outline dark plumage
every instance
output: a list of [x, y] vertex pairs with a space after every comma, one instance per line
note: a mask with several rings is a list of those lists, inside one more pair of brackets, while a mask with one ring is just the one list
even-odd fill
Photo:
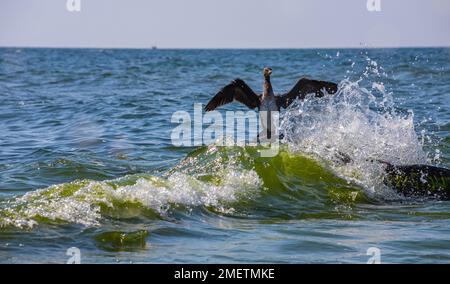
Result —
[[324, 81], [312, 80], [304, 78], [301, 78], [292, 89], [288, 92], [282, 95], [277, 97], [277, 102], [280, 107], [286, 108], [297, 98], [303, 100], [307, 94], [315, 94], [316, 97], [323, 97], [324, 95], [323, 89], [329, 94], [333, 94], [337, 92], [337, 84], [330, 82]]
[[278, 111], [282, 108], [287, 108], [296, 98], [303, 99], [305, 98], [307, 94], [315, 94], [317, 98], [324, 96], [324, 90], [329, 94], [333, 94], [337, 92], [337, 84], [331, 82], [312, 80], [305, 78], [300, 79], [290, 91], [282, 95], [275, 96], [273, 92], [270, 77], [272, 69], [266, 67], [264, 70], [264, 79], [263, 94], [261, 95], [256, 94], [242, 79], [236, 79], [221, 89], [208, 103], [205, 107], [205, 111], [211, 111], [222, 105], [232, 102], [235, 100], [245, 105], [251, 109], [259, 108], [257, 110]]
[[259, 107], [260, 101], [261, 96], [256, 94], [243, 80], [239, 79], [234, 79], [231, 83], [227, 85], [218, 92], [209, 102], [205, 107], [205, 111], [211, 111], [218, 107], [231, 102], [235, 100], [244, 104], [251, 109]]

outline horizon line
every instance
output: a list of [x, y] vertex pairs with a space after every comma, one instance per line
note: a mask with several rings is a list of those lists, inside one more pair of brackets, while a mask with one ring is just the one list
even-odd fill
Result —
[[349, 46], [323, 47], [319, 46], [313, 47], [158, 47], [157, 45], [146, 47], [131, 47], [125, 46], [121, 47], [99, 46], [57, 46], [35, 45], [37, 46], [29, 45], [0, 45], [0, 48], [5, 49], [5, 48], [40, 49], [110, 49], [151, 50], [266, 50], [271, 49], [269, 50], [309, 49], [401, 49], [424, 48], [450, 48], [450, 45], [433, 45], [389, 46]]

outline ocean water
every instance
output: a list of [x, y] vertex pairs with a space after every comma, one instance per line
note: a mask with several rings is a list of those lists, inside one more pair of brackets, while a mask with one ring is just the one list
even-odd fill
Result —
[[[119, 50], [97, 49], [31, 49], [1, 48], [0, 57], [0, 263], [65, 263], [69, 258], [66, 251], [73, 246], [81, 250], [81, 263], [271, 263], [366, 263], [371, 256], [366, 254], [370, 247], [378, 247], [382, 263], [450, 263], [450, 203], [429, 198], [405, 198], [384, 184], [382, 167], [370, 160], [381, 159], [396, 164], [426, 163], [450, 168], [450, 48], [419, 49], [263, 50]], [[262, 69], [265, 65], [273, 68], [272, 82], [276, 94], [290, 89], [301, 76], [340, 83], [337, 95], [318, 99], [309, 97], [304, 101], [295, 103], [281, 115], [281, 130], [285, 135], [278, 155], [272, 158], [260, 158], [257, 147], [222, 147], [217, 144], [179, 148], [172, 145], [171, 132], [178, 125], [171, 122], [172, 114], [180, 109], [193, 113], [194, 103], [205, 103], [223, 86], [236, 77], [243, 78], [256, 92], [262, 90]], [[335, 153], [344, 153], [353, 159], [350, 164], [341, 164]], [[221, 112], [247, 109], [236, 103], [221, 108]]]

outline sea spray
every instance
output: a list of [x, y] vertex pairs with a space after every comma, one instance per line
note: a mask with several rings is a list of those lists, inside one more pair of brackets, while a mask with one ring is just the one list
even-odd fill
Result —
[[[383, 183], [383, 166], [373, 161], [378, 159], [396, 164], [409, 164], [426, 163], [427, 157], [424, 151], [422, 142], [414, 130], [413, 113], [402, 114], [395, 111], [391, 94], [385, 92], [384, 87], [378, 84], [374, 84], [374, 92], [378, 91], [377, 95], [366, 89], [359, 86], [358, 82], [343, 80], [339, 85], [339, 92], [333, 96], [328, 96], [318, 100], [312, 97], [308, 97], [303, 101], [296, 101], [286, 112], [282, 118], [281, 128], [285, 136], [285, 142], [289, 145], [290, 151], [313, 155], [318, 159], [335, 170], [338, 175], [350, 181], [355, 182], [364, 187], [369, 194], [381, 196], [388, 199], [389, 192]], [[343, 162], [343, 156], [347, 161]]]

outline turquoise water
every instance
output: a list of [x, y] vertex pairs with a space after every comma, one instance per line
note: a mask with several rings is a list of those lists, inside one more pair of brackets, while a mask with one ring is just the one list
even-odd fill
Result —
[[[383, 263], [448, 263], [450, 259], [450, 202], [430, 199], [404, 198], [382, 183], [383, 171], [370, 158], [381, 159], [397, 164], [424, 163], [450, 167], [450, 49], [238, 50], [151, 50], [23, 49], [5, 48], [0, 51], [0, 263], [65, 263], [69, 257], [65, 253], [70, 246], [80, 248], [82, 263], [171, 263], [248, 262], [311, 263], [365, 263], [370, 257], [366, 253], [370, 247], [379, 247]], [[282, 130], [285, 134], [279, 154], [273, 158], [261, 158], [255, 147], [222, 147], [215, 145], [196, 147], [173, 147], [170, 137], [172, 129], [171, 116], [177, 109], [193, 113], [193, 103], [206, 103], [217, 90], [236, 77], [243, 78], [256, 92], [262, 89], [262, 69], [265, 65], [273, 68], [272, 82], [276, 93], [287, 92], [301, 75], [339, 83], [340, 89], [336, 96], [298, 102], [282, 114]], [[353, 162], [344, 165], [334, 158], [339, 151], [352, 157]], [[231, 104], [220, 110], [246, 110], [238, 104]]]

